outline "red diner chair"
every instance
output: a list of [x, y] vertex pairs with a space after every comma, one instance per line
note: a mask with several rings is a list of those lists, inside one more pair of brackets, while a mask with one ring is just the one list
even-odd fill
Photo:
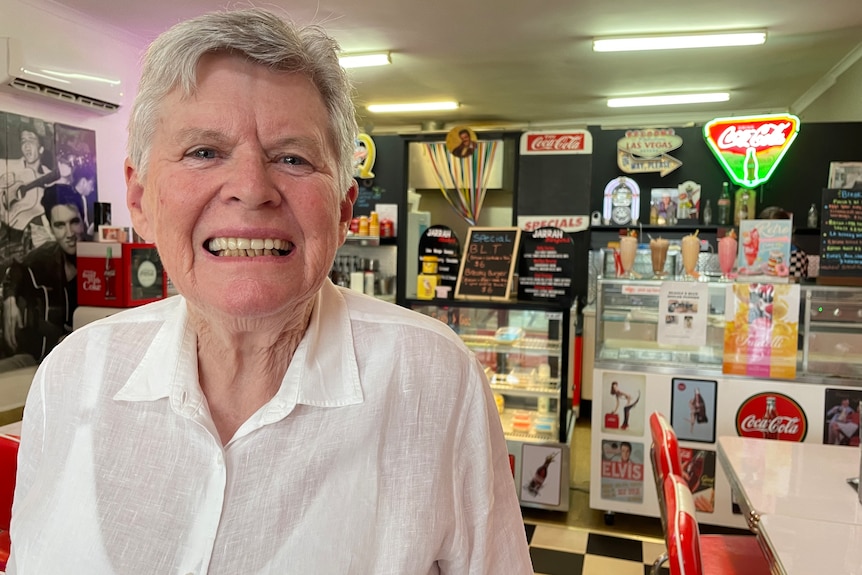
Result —
[[661, 413], [656, 411], [651, 414], [649, 419], [652, 443], [650, 450], [650, 459], [653, 472], [661, 515], [662, 527], [666, 530], [666, 505], [663, 499], [663, 486], [665, 478], [671, 474], [682, 476], [682, 469], [677, 436], [665, 417]]
[[695, 514], [695, 505], [690, 489], [683, 478], [673, 474], [667, 476], [664, 481], [663, 492], [667, 507], [666, 543], [668, 551], [668, 567], [671, 575], [769, 575], [771, 572], [769, 563], [763, 553], [756, 538], [750, 535], [700, 535], [698, 523]]
[[[667, 505], [664, 499], [664, 480], [670, 475], [682, 475], [681, 463], [677, 436], [667, 420], [661, 413], [656, 411], [650, 415], [649, 422], [652, 439], [650, 450], [650, 460], [654, 478], [663, 532], [667, 534]], [[658, 575], [661, 567], [668, 559], [668, 554], [665, 552], [656, 559], [651, 570], [651, 575]]]
[[17, 455], [20, 442], [20, 437], [0, 433], [0, 571], [5, 571], [10, 552], [10, 540], [9, 533], [17, 467]]

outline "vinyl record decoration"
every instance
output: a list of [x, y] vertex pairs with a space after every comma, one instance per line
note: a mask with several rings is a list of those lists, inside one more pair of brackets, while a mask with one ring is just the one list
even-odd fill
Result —
[[568, 233], [556, 227], [543, 227], [522, 235], [519, 265], [518, 292], [518, 299], [526, 301], [571, 301], [573, 294], [572, 286], [573, 280], [575, 248], [572, 240]]

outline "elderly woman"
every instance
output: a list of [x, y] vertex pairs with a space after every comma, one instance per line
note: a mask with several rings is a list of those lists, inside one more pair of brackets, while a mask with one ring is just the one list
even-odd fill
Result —
[[13, 515], [10, 573], [344, 574], [533, 573], [496, 407], [479, 363], [444, 323], [333, 286], [326, 277], [338, 247], [344, 241], [356, 194], [351, 162], [356, 129], [349, 84], [337, 61], [337, 44], [317, 28], [297, 28], [266, 12], [254, 9], [206, 15], [175, 26], [157, 39], [148, 50], [129, 128], [128, 205], [136, 231], [156, 244], [165, 267], [181, 296], [118, 314], [71, 334], [40, 367], [26, 406]]

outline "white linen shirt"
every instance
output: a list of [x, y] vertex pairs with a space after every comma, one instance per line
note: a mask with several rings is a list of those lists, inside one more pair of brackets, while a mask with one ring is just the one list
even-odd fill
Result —
[[275, 396], [247, 420], [225, 446], [221, 445], [198, 382], [196, 336], [188, 323], [185, 300], [180, 296], [117, 314], [72, 333], [39, 367], [25, 407], [11, 530], [12, 552], [7, 573], [20, 575], [83, 574], [325, 574], [533, 574], [501, 425], [480, 364], [449, 327], [437, 320], [336, 287], [327, 281], [317, 297], [308, 329]]

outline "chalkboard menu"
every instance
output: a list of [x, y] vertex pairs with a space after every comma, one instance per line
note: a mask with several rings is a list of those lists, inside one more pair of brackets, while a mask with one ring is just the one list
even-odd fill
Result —
[[564, 230], [554, 227], [542, 227], [523, 235], [519, 267], [518, 299], [528, 301], [571, 301], [572, 295], [574, 244], [570, 236]]
[[822, 195], [820, 269], [820, 277], [862, 278], [862, 189], [824, 189]]
[[487, 227], [470, 227], [462, 259], [455, 292], [456, 298], [494, 299], [505, 300], [509, 298], [512, 277], [517, 260], [520, 237], [520, 229], [516, 227], [495, 228]]
[[419, 258], [418, 269], [422, 269], [426, 258], [435, 258], [437, 265], [438, 285], [451, 287], [450, 291], [454, 293], [458, 275], [461, 249], [459, 239], [451, 228], [441, 225], [434, 225], [425, 230], [419, 240]]

